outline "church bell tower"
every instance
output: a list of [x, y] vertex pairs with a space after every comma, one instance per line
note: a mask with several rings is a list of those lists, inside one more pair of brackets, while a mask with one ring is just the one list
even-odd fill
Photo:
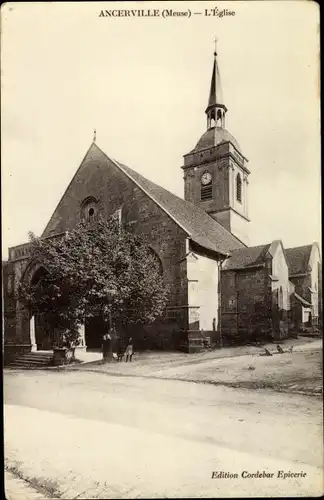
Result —
[[248, 177], [250, 173], [247, 167], [247, 160], [235, 138], [231, 135], [225, 127], [225, 119], [227, 111], [222, 95], [216, 47], [215, 48], [212, 75], [208, 103], [205, 112], [207, 116], [207, 131], [202, 135], [194, 149], [184, 156], [184, 164], [182, 168], [184, 172], [184, 196], [186, 200], [198, 206], [204, 210], [240, 240], [247, 245], [249, 244], [248, 235], [249, 220], [248, 215]]

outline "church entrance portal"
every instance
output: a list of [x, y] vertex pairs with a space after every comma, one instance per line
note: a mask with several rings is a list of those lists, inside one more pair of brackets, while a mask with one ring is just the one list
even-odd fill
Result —
[[85, 324], [85, 338], [87, 349], [102, 349], [102, 340], [103, 336], [106, 332], [107, 328], [102, 318], [98, 316], [99, 317], [87, 318]]
[[[48, 318], [48, 314], [44, 313], [35, 313], [32, 315], [34, 324], [33, 326], [34, 330], [35, 342], [38, 350], [50, 350], [53, 348], [54, 336], [54, 332], [50, 325]], [[35, 286], [39, 280], [43, 277], [46, 271], [43, 267], [39, 267], [33, 276], [31, 283]]]
[[37, 347], [37, 350], [49, 350], [53, 349], [54, 333], [51, 329], [48, 323], [46, 314], [35, 314], [35, 339]]

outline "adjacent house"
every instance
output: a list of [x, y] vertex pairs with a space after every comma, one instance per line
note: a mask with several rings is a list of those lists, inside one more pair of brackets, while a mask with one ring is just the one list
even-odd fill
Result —
[[288, 264], [282, 242], [277, 240], [269, 244], [234, 250], [229, 258], [223, 263], [221, 285], [222, 300], [221, 315], [221, 335], [230, 342], [254, 340], [266, 337], [276, 339], [288, 337], [291, 309], [291, 297], [293, 286], [289, 281]]
[[294, 299], [295, 319], [300, 327], [309, 326], [321, 327], [322, 309], [322, 301], [321, 258], [318, 244], [315, 242], [309, 245], [286, 249], [285, 251], [288, 263], [289, 271], [289, 279], [294, 285]]

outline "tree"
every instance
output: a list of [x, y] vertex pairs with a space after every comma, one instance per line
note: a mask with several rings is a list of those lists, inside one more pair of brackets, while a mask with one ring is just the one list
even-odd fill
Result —
[[114, 220], [105, 221], [100, 219], [92, 222], [80, 222], [74, 230], [66, 232], [64, 236], [42, 239], [30, 234], [31, 256], [43, 266], [44, 271], [39, 279], [26, 285], [22, 284], [19, 293], [21, 298], [29, 308], [38, 313], [46, 313], [52, 325], [65, 331], [70, 343], [77, 340], [76, 328], [87, 318], [100, 315], [111, 329], [116, 320], [125, 323], [151, 323], [162, 314], [166, 304], [168, 291], [164, 284], [158, 257], [146, 243], [143, 236], [134, 235], [118, 225]]

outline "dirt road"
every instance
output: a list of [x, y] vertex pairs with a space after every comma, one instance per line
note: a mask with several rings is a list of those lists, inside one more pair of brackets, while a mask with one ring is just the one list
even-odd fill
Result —
[[[322, 425], [321, 404], [318, 399], [304, 396], [210, 386], [171, 380], [154, 380], [126, 377], [114, 377], [101, 373], [77, 372], [10, 372], [5, 373], [4, 385], [5, 407], [5, 454], [7, 467], [19, 470], [24, 476], [50, 485], [52, 493], [67, 498], [120, 498], [247, 496], [276, 496], [322, 494]], [[230, 474], [237, 474], [237, 478], [212, 478], [213, 473], [218, 471]], [[262, 475], [264, 471], [274, 477], [241, 477], [258, 472]], [[302, 477], [278, 477], [278, 472], [300, 474]]]
[[136, 353], [132, 363], [109, 363], [103, 364], [99, 361], [78, 365], [62, 367], [61, 370], [82, 370], [96, 372], [104, 372], [111, 375], [120, 376], [136, 376], [152, 378], [178, 380], [229, 386], [235, 388], [262, 389], [270, 389], [292, 393], [299, 393], [309, 395], [322, 395], [322, 339], [313, 339], [287, 339], [282, 347], [284, 352], [280, 355], [275, 344], [267, 345], [268, 350], [273, 354], [269, 357], [263, 355], [265, 351], [264, 347], [244, 346], [214, 350], [207, 352], [193, 354], [156, 352], [152, 353]]

